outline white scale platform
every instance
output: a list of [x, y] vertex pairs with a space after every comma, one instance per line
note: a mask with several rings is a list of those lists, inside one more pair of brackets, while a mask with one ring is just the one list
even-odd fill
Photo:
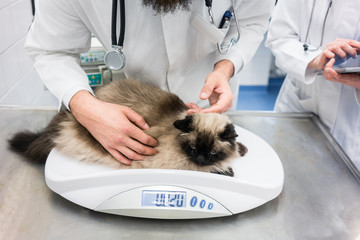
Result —
[[149, 218], [172, 219], [189, 219], [218, 217], [232, 215], [255, 208], [277, 197], [282, 191], [284, 176], [282, 164], [277, 154], [263, 139], [243, 128], [236, 126], [236, 131], [239, 136], [237, 140], [243, 143], [248, 148], [248, 152], [245, 156], [235, 160], [232, 167], [235, 174], [234, 178], [216, 174], [192, 171], [160, 169], [142, 169], [120, 170], [108, 168], [103, 166], [85, 164], [62, 155], [54, 149], [49, 155], [45, 168], [45, 174], [46, 182], [49, 188], [63, 197], [79, 205], [96, 211], [129, 216]]

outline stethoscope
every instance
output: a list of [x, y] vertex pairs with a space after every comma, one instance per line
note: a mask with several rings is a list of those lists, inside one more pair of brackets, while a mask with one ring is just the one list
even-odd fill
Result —
[[[111, 33], [112, 47], [113, 49], [107, 52], [104, 58], [104, 61], [107, 67], [111, 70], [121, 70], [125, 65], [126, 60], [125, 56], [122, 52], [125, 34], [125, 5], [124, 0], [118, 0], [113, 0], [112, 7], [112, 12]], [[233, 7], [234, 5], [234, 0], [232, 0], [232, 14], [236, 23], [237, 30], [238, 34], [237, 38], [232, 38], [229, 44], [226, 48], [219, 43], [217, 43], [217, 47], [220, 54], [226, 54], [230, 51], [231, 47], [239, 41], [240, 37], [240, 29], [237, 21], [236, 14]], [[117, 30], [116, 26], [117, 18], [117, 5], [118, 1], [120, 1], [120, 13], [121, 21], [119, 39], [117, 39], [116, 30]], [[205, 4], [208, 9], [208, 13], [210, 18], [210, 23], [215, 24], [214, 21], [212, 7], [212, 0], [205, 0]]]
[[[240, 28], [237, 19], [236, 15], [236, 11], [234, 9], [234, 0], [232, 0], [232, 12], [231, 14], [234, 18], [236, 24], [237, 32], [237, 38], [231, 38], [229, 45], [225, 48], [221, 43], [217, 43], [217, 48], [220, 54], [224, 55], [230, 52], [231, 47], [237, 43], [239, 41], [240, 37]], [[208, 9], [208, 13], [210, 18], [210, 23], [215, 24], [213, 17], [212, 6], [212, 0], [205, 0], [205, 4]]]
[[116, 28], [117, 16], [117, 6], [118, 0], [113, 0], [112, 7], [112, 13], [111, 32], [112, 48], [114, 49], [107, 52], [104, 58], [104, 61], [107, 67], [111, 70], [121, 70], [125, 65], [126, 60], [125, 56], [122, 51], [124, 41], [125, 33], [125, 5], [124, 0], [120, 0], [120, 15], [121, 19], [120, 24], [120, 30], [119, 39], [117, 39], [117, 33], [116, 35], [117, 26]]
[[305, 52], [308, 51], [317, 51], [322, 46], [323, 42], [325, 28], [326, 22], [330, 9], [332, 5], [333, 0], [329, 0], [329, 2], [325, 17], [323, 22], [322, 29], [321, 39], [320, 44], [318, 47], [314, 48], [310, 48], [309, 44], [307, 43], [309, 32], [311, 26], [315, 4], [316, 0], [313, 1], [313, 2], [311, 14], [308, 27], [307, 30], [305, 40], [303, 46]]

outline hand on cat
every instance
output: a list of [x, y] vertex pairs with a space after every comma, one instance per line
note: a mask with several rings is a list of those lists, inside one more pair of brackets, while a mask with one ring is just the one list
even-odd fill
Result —
[[74, 95], [70, 102], [70, 107], [72, 112], [75, 117], [112, 156], [123, 164], [131, 164], [132, 160], [143, 160], [146, 155], [154, 155], [158, 152], [153, 147], [157, 145], [157, 141], [143, 131], [149, 127], [145, 122], [144, 118], [129, 108], [124, 106], [100, 101], [92, 96], [88, 91], [80, 91]]
[[228, 60], [221, 60], [215, 65], [214, 70], [206, 77], [205, 84], [201, 91], [200, 98], [204, 100], [208, 99], [210, 104], [210, 108], [201, 108], [194, 103], [188, 103], [187, 106], [189, 107], [188, 114], [192, 114], [194, 113], [201, 112], [205, 113], [212, 112], [222, 113], [227, 111], [231, 108], [233, 99], [233, 94], [229, 85], [229, 81], [234, 71], [234, 67], [232, 62]]

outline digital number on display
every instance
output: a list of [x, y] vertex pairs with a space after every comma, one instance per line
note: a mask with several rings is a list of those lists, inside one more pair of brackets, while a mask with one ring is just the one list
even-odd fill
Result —
[[142, 191], [142, 206], [162, 207], [166, 207], [181, 208], [186, 207], [186, 192], [172, 191], [144, 191], [146, 190]]

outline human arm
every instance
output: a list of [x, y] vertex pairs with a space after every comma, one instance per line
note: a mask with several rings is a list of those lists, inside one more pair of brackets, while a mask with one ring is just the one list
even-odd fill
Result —
[[[255, 53], [262, 40], [267, 29], [270, 13], [275, 2], [271, 1], [255, 0], [257, 1], [235, 1], [234, 6], [236, 17], [240, 30], [240, 37], [238, 42], [231, 47], [230, 51], [226, 54], [222, 54], [216, 50], [215, 55], [216, 53], [214, 68], [212, 72], [206, 77], [204, 86], [201, 91], [200, 96], [202, 100], [208, 99], [210, 104], [210, 108], [200, 110], [203, 112], [226, 112], [231, 108], [233, 96], [229, 83], [231, 77], [236, 74], [242, 69], [243, 65], [249, 62]], [[232, 39], [237, 39], [238, 35], [237, 26], [235, 22], [235, 18], [233, 16], [229, 30], [224, 40], [223, 45], [226, 47]], [[199, 111], [199, 108], [192, 104], [187, 105], [191, 108], [189, 112]]]
[[69, 1], [43, 0], [39, 0], [35, 2], [37, 10], [34, 21], [27, 36], [25, 47], [27, 54], [34, 60], [34, 66], [45, 85], [59, 100], [59, 105], [64, 104], [67, 108], [71, 98], [77, 91], [86, 90], [93, 93], [88, 83], [88, 78], [84, 71], [80, 66], [80, 53], [88, 51], [90, 47], [91, 33], [74, 11]]
[[360, 42], [355, 40], [345, 39], [336, 39], [336, 40], [328, 44], [322, 52], [317, 56], [308, 64], [308, 68], [312, 68], [318, 70], [324, 70], [323, 74], [326, 80], [337, 82], [351, 86], [356, 87], [354, 88], [360, 89], [360, 74], [341, 74], [336, 72], [333, 68], [335, 61], [334, 57], [337, 55], [341, 58], [345, 58], [348, 54], [353, 57], [356, 57], [360, 48]]
[[34, 22], [27, 37], [26, 48], [28, 53], [34, 61], [34, 65], [48, 89], [58, 98], [60, 102], [70, 109], [78, 121], [87, 128], [92, 135], [118, 160], [126, 164], [130, 163], [130, 159], [140, 160], [145, 155], [155, 154], [156, 150], [150, 147], [156, 145], [156, 141], [141, 130], [147, 128], [142, 117], [128, 108], [123, 106], [102, 102], [95, 98], [89, 85], [87, 76], [79, 64], [80, 53], [88, 51], [90, 44], [90, 39], [91, 35], [89, 30], [74, 10], [69, 1], [45, 0], [36, 1], [37, 7], [37, 11]]
[[205, 84], [201, 91], [200, 96], [201, 99], [204, 100], [208, 99], [210, 104], [210, 108], [206, 108], [202, 109], [195, 104], [191, 103], [186, 105], [190, 108], [187, 113], [191, 114], [197, 112], [216, 112], [220, 113], [228, 111], [232, 105], [233, 95], [229, 83], [230, 79], [234, 72], [234, 66], [232, 62], [228, 60], [220, 60], [215, 66], [212, 72], [206, 77]]
[[[263, 39], [264, 39], [264, 35], [268, 28], [270, 15], [274, 7], [275, 1], [269, 0], [247, 0], [243, 1], [234, 1], [234, 9], [239, 27], [240, 31], [240, 37], [237, 43], [233, 45], [227, 54], [222, 54], [218, 51], [216, 51], [215, 64], [222, 60], [228, 60], [232, 62], [234, 67], [233, 74], [234, 75], [238, 74], [244, 66], [251, 60]], [[232, 39], [237, 39], [238, 35], [237, 27], [235, 21], [235, 17], [233, 16], [229, 29], [222, 44], [226, 47]]]
[[153, 147], [157, 145], [157, 141], [148, 135], [144, 133], [144, 130], [149, 128], [144, 119], [144, 118], [129, 108], [124, 106], [100, 101], [94, 97], [88, 92], [83, 90], [76, 93], [72, 98], [70, 102], [70, 109], [75, 117], [102, 145], [115, 159], [125, 164], [130, 164], [132, 160], [143, 160], [146, 155], [153, 155], [158, 152]]
[[[306, 40], [306, 32], [308, 31], [310, 15], [312, 13], [308, 9], [312, 7], [311, 3], [304, 2], [296, 0], [287, 0], [285, 1], [278, 1], [277, 5], [273, 13], [269, 28], [265, 45], [270, 49], [275, 57], [276, 65], [290, 76], [293, 78], [301, 81], [310, 83], [314, 80], [317, 74], [318, 70], [308, 71], [308, 64], [317, 56], [321, 53], [320, 49], [308, 42], [307, 42], [313, 50], [309, 51], [304, 51], [303, 45]], [[317, 29], [322, 27], [315, 25], [318, 23], [312, 22], [312, 29]]]
[[345, 58], [348, 54], [349, 55], [355, 58], [360, 50], [360, 42], [356, 41], [357, 40], [345, 39], [336, 39], [336, 40], [330, 43], [323, 49], [321, 53], [314, 58], [308, 65], [308, 68], [312, 68], [318, 70], [324, 70], [325, 66], [329, 61], [337, 55], [341, 58]]

